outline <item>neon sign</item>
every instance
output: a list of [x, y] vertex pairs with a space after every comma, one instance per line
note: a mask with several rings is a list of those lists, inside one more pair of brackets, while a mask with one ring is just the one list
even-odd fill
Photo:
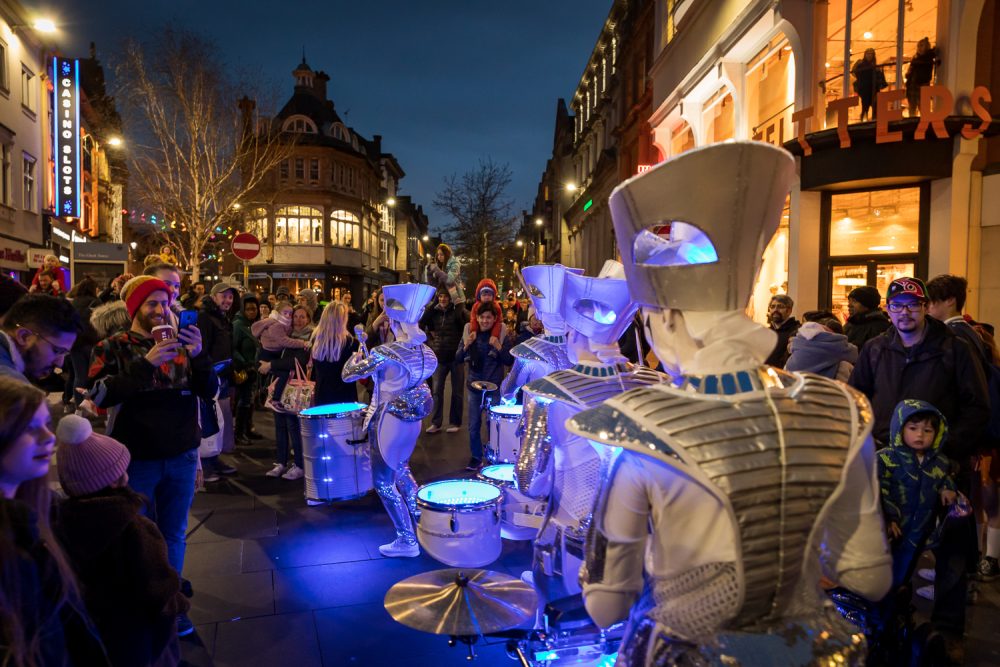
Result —
[[53, 61], [53, 73], [55, 81], [53, 113], [54, 123], [55, 179], [55, 212], [59, 217], [72, 218], [81, 218], [80, 198], [81, 194], [80, 179], [81, 164], [80, 147], [79, 72], [79, 61], [55, 57]]

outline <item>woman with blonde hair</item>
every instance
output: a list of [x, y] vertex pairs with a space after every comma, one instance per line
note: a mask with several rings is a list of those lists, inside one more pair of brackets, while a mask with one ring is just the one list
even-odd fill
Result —
[[106, 653], [86, 614], [72, 569], [50, 526], [51, 496], [47, 478], [55, 441], [44, 393], [35, 387], [11, 378], [0, 378], [0, 664], [21, 667], [70, 664], [81, 665], [109, 665]]
[[347, 330], [347, 323], [350, 315], [348, 306], [343, 302], [330, 302], [323, 311], [318, 326], [314, 329], [311, 339], [311, 353], [315, 382], [315, 401], [317, 405], [357, 402], [357, 387], [355, 382], [344, 382], [341, 377], [344, 364], [358, 348], [358, 340]]

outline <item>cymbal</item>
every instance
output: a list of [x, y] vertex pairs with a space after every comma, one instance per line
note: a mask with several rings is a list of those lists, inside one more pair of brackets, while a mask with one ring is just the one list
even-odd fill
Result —
[[459, 569], [451, 568], [422, 573], [399, 582], [390, 588], [384, 599], [384, 607], [397, 622], [420, 631], [436, 634], [459, 636], [487, 634], [516, 627], [534, 614], [538, 603], [537, 595], [533, 587], [513, 577], [496, 572], [477, 569]]
[[499, 388], [497, 385], [491, 382], [483, 380], [475, 381], [469, 384], [474, 389], [480, 391], [495, 391]]

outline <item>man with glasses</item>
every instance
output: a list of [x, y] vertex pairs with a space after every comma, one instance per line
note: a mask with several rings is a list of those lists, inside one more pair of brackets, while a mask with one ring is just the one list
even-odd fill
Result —
[[70, 302], [62, 298], [39, 294], [24, 296], [13, 305], [4, 317], [0, 335], [0, 376], [11, 377], [24, 382], [41, 380], [62, 366], [74, 343], [81, 327], [79, 316]]
[[[946, 324], [928, 315], [928, 294], [925, 284], [920, 279], [905, 277], [890, 282], [886, 296], [887, 310], [894, 328], [865, 343], [848, 383], [870, 398], [874, 414], [873, 435], [881, 446], [889, 446], [889, 427], [895, 405], [904, 399], [919, 399], [934, 405], [945, 417], [950, 434], [943, 446], [943, 453], [960, 464], [959, 488], [967, 491], [971, 457], [979, 446], [990, 414], [990, 407], [983, 367], [968, 342], [955, 334]], [[934, 591], [935, 604], [931, 617], [933, 630], [947, 646], [950, 655], [960, 653], [961, 639], [964, 632], [967, 589], [967, 571], [976, 565], [974, 523], [970, 517], [946, 520], [936, 555]]]

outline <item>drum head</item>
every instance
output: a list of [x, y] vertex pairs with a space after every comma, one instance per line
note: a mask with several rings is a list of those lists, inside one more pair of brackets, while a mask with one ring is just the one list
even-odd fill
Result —
[[497, 464], [484, 467], [480, 473], [483, 478], [491, 480], [498, 483], [506, 483], [513, 484], [515, 473], [514, 468], [514, 464], [508, 463], [506, 464]]
[[304, 417], [325, 418], [335, 418], [348, 416], [352, 413], [365, 410], [368, 405], [361, 403], [352, 402], [344, 403], [330, 404], [312, 407], [302, 411], [299, 414]]
[[474, 480], [446, 480], [428, 484], [420, 488], [417, 493], [417, 504], [433, 509], [473, 509], [487, 506], [498, 501], [501, 496], [501, 491], [494, 485], [486, 482]]
[[516, 405], [495, 405], [490, 407], [490, 413], [506, 418], [520, 418], [523, 411], [523, 405], [518, 404]]

